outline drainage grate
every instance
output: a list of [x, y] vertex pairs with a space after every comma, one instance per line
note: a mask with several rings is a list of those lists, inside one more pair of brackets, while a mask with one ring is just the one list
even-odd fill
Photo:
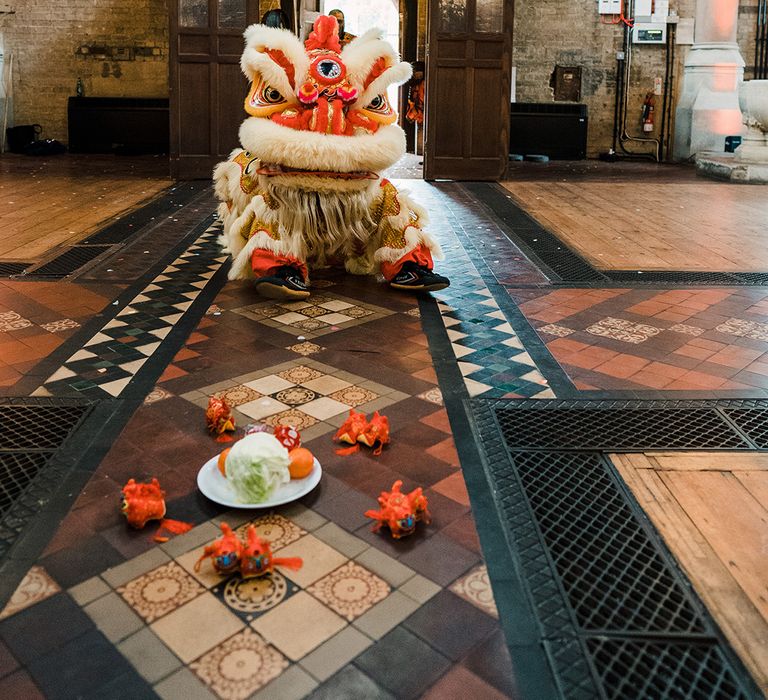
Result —
[[604, 276], [612, 281], [620, 283], [630, 283], [634, 285], [653, 284], [696, 285], [721, 285], [730, 286], [737, 285], [762, 284], [762, 282], [750, 282], [736, 275], [738, 273], [714, 272], [680, 271], [637, 271], [611, 270], [613, 271], [603, 271]]
[[724, 414], [737, 425], [742, 432], [760, 449], [768, 449], [768, 414], [765, 410], [745, 408], [732, 408], [723, 410]]
[[89, 409], [88, 405], [48, 405], [44, 404], [22, 405], [0, 405], [0, 450], [46, 451], [58, 448], [81, 421]]
[[635, 700], [641, 698], [695, 698], [703, 700], [731, 700], [743, 696], [719, 649], [711, 645], [662, 642], [651, 642], [622, 639], [593, 638], [586, 640], [590, 656], [609, 699]]
[[513, 454], [513, 460], [534, 514], [580, 628], [594, 632], [637, 632], [702, 633], [704, 629], [702, 622], [645, 531], [634, 517], [623, 495], [616, 487], [597, 454], [529, 452]]
[[94, 408], [95, 403], [72, 399], [25, 398], [21, 399], [0, 399], [0, 558], [5, 555], [29, 521], [39, 510], [41, 505], [60, 484], [64, 474], [62, 465], [55, 466], [55, 458], [61, 448], [77, 431]]
[[20, 274], [31, 264], [27, 263], [4, 263], [0, 262], [0, 277], [8, 277]]
[[[606, 402], [601, 411], [592, 406], [584, 411], [552, 401], [549, 410], [532, 409], [539, 401], [520, 401], [528, 410], [504, 410], [508, 402], [476, 399], [469, 402], [477, 432], [474, 438], [485, 454], [484, 465], [502, 525], [537, 615], [542, 643], [563, 698], [606, 698], [626, 700], [645, 698], [746, 699], [757, 695], [753, 682], [722, 637], [641, 510], [627, 494], [625, 487], [606, 458], [595, 452], [546, 451], [538, 449], [541, 435], [555, 433], [561, 442], [569, 427], [583, 439], [584, 423], [577, 418], [580, 412], [589, 413], [595, 425], [589, 430], [610, 426], [600, 443], [613, 450], [608, 438], [626, 440], [610, 413], [621, 412], [621, 402]], [[676, 412], [707, 411], [727, 427], [723, 404], [680, 401]], [[756, 410], [755, 402], [722, 402], [729, 412]], [[535, 436], [537, 451], [520, 451], [519, 444], [530, 446], [516, 429]], [[533, 433], [525, 422], [517, 419], [525, 413], [543, 432]], [[504, 601], [505, 579], [493, 581]], [[503, 416], [516, 417], [517, 429], [504, 424]]]
[[[526, 410], [515, 408], [506, 403], [497, 408], [497, 417], [509, 449], [583, 450], [598, 451], [640, 451], [652, 449], [754, 449], [715, 408], [636, 408], [549, 408], [544, 401], [542, 405]], [[757, 410], [762, 422], [768, 432], [768, 410]]]
[[67, 250], [57, 257], [26, 274], [27, 279], [42, 277], [49, 279], [63, 278], [73, 273], [105, 252], [112, 248], [107, 245], [99, 246], [75, 246]]

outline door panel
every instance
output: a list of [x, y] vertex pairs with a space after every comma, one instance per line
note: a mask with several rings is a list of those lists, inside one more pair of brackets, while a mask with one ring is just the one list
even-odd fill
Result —
[[171, 171], [173, 176], [180, 179], [209, 178], [216, 163], [225, 158], [236, 145], [239, 126], [247, 115], [242, 106], [249, 87], [238, 66], [244, 43], [242, 33], [248, 25], [258, 21], [258, 0], [170, 0], [171, 61], [170, 69], [171, 145]]
[[509, 113], [513, 0], [429, 0], [429, 40], [427, 60], [427, 77], [425, 171], [425, 179], [488, 180], [500, 179], [506, 170], [508, 155]]

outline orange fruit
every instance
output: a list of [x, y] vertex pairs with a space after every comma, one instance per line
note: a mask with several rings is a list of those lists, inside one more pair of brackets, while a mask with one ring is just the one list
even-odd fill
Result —
[[218, 468], [221, 474], [226, 478], [225, 464], [227, 456], [229, 453], [231, 448], [225, 448], [220, 454], [218, 458], [218, 463], [217, 461]]
[[290, 475], [292, 479], [297, 479], [304, 478], [310, 474], [313, 468], [314, 462], [314, 455], [307, 449], [302, 447], [298, 447], [289, 452], [290, 461], [289, 468]]

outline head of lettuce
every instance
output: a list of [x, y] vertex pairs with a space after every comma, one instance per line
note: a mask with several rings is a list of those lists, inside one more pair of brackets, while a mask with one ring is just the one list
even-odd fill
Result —
[[287, 449], [271, 434], [262, 432], [247, 435], [233, 445], [226, 459], [225, 470], [227, 479], [234, 490], [239, 501], [243, 503], [261, 503], [269, 499], [279, 486], [290, 481], [288, 466], [290, 462]]

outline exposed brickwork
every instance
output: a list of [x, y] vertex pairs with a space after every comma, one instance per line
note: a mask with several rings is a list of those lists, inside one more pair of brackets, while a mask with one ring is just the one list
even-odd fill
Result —
[[[556, 64], [582, 67], [582, 102], [588, 105], [589, 117], [588, 155], [595, 156], [611, 145], [613, 121], [616, 67], [616, 51], [622, 47], [622, 33], [618, 26], [601, 26], [595, 0], [575, 0], [567, 4], [556, 0], [516, 0], [513, 43], [513, 63], [517, 68], [517, 100], [523, 102], [551, 102], [550, 76]], [[641, 105], [646, 92], [653, 89], [655, 76], [664, 77], [664, 49], [660, 47], [636, 45], [630, 84], [627, 131], [633, 135], [642, 135], [640, 121]], [[754, 59], [754, 44], [757, 0], [741, 0], [739, 12], [738, 41], [748, 67]], [[680, 80], [687, 47], [677, 46], [675, 71], [675, 94], [679, 93]], [[672, 5], [681, 17], [694, 17], [696, 0], [679, 0]], [[631, 147], [641, 153], [644, 149], [642, 143]], [[659, 136], [658, 120], [653, 136]]]
[[[168, 97], [168, 0], [61, 0], [55, 3], [43, 0], [9, 0], [16, 13], [0, 16], [0, 31], [4, 33], [6, 52], [14, 51], [14, 115], [16, 124], [39, 123], [44, 127], [43, 137], [67, 141], [67, 98], [75, 94], [77, 78], [81, 78], [87, 96]], [[77, 51], [84, 46], [139, 49], [138, 53], [151, 54], [129, 56], [130, 60], [116, 60], [114, 56], [104, 58], [85, 55]]]

